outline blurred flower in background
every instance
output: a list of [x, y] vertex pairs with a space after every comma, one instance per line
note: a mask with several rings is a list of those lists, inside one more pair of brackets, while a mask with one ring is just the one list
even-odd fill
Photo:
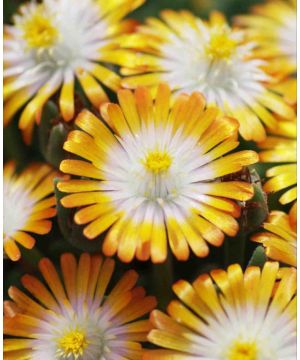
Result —
[[258, 267], [248, 267], [243, 275], [242, 270], [239, 265], [231, 265], [227, 271], [221, 270], [214, 270], [208, 275], [202, 275], [191, 284], [181, 279], [172, 288], [181, 301], [172, 301], [168, 307], [168, 315], [156, 310], [152, 312], [151, 319], [155, 329], [151, 331], [148, 337], [152, 343], [163, 348], [158, 350], [149, 350], [144, 357], [145, 360], [167, 360], [171, 359], [188, 360], [199, 358], [212, 359], [226, 359], [230, 360], [243, 359], [292, 359], [296, 358], [296, 269], [287, 267], [284, 272], [280, 273], [280, 280], [276, 281], [280, 271], [278, 263], [267, 262], [262, 270]]
[[51, 360], [56, 359], [82, 359], [87, 360], [104, 359], [111, 360], [125, 358], [129, 360], [137, 360], [142, 359], [142, 347], [140, 342], [146, 341], [147, 334], [151, 327], [148, 320], [136, 320], [155, 307], [157, 301], [152, 297], [146, 297], [144, 289], [140, 287], [134, 287], [139, 276], [132, 270], [124, 274], [109, 294], [105, 294], [116, 264], [113, 259], [103, 259], [100, 255], [82, 254], [78, 262], [73, 254], [66, 253], [61, 256], [61, 265], [62, 281], [51, 260], [46, 258], [42, 259], [39, 264], [40, 271], [48, 288], [36, 277], [29, 275], [22, 276], [22, 283], [30, 296], [13, 286], [9, 290], [9, 295], [12, 300], [5, 303], [4, 334], [14, 337], [4, 340], [4, 357], [19, 360], [26, 358]]
[[266, 135], [264, 126], [271, 129], [276, 129], [277, 123], [274, 113], [279, 115], [286, 119], [291, 119], [294, 115], [294, 110], [284, 102], [283, 98], [267, 87], [268, 82], [272, 83], [272, 78], [264, 70], [264, 60], [253, 52], [255, 44], [246, 40], [244, 31], [230, 28], [222, 14], [217, 12], [212, 12], [208, 23], [196, 17], [192, 13], [185, 11], [176, 12], [171, 10], [165, 10], [161, 12], [161, 19], [148, 18], [145, 25], [138, 26], [138, 32], [123, 38], [122, 46], [129, 48], [136, 52], [136, 61], [128, 63], [121, 69], [122, 75], [130, 75], [121, 81], [124, 87], [133, 88], [143, 85], [155, 88], [160, 81], [168, 82], [174, 94], [198, 91], [203, 93], [209, 104], [215, 104], [227, 114], [237, 119], [240, 124], [240, 133], [245, 140], [263, 141]]
[[275, 91], [283, 94], [288, 103], [295, 104], [297, 99], [297, 89], [296, 91], [297, 82], [295, 76], [297, 64], [297, 23], [296, 0], [288, 0], [284, 1], [278, 0], [267, 0], [262, 4], [258, 4], [252, 8], [252, 14], [239, 15], [234, 18], [234, 23], [238, 26], [245, 28], [248, 40], [256, 42], [254, 52], [255, 56], [268, 60], [263, 68], [276, 79], [280, 82], [270, 86]]
[[[280, 165], [273, 166], [266, 171], [266, 176], [270, 178], [264, 185], [264, 190], [267, 192], [275, 192], [285, 190], [285, 192], [280, 196], [279, 200], [281, 204], [289, 204], [294, 202], [297, 198], [297, 155], [296, 150], [297, 142], [296, 138], [297, 134], [297, 122], [295, 117], [294, 121], [287, 121], [279, 120], [278, 124], [278, 128], [269, 135], [264, 142], [258, 143], [259, 148], [263, 150], [259, 154], [260, 159], [262, 162], [275, 163], [283, 163]], [[296, 212], [297, 205], [295, 201], [291, 211]]]
[[266, 248], [266, 254], [270, 259], [279, 261], [285, 264], [293, 266], [297, 266], [297, 232], [296, 225], [291, 217], [285, 213], [280, 211], [272, 211], [269, 215], [267, 221], [263, 224], [263, 228], [267, 231], [261, 232], [253, 236], [252, 235], [252, 240], [263, 244]]
[[28, 166], [19, 174], [16, 173], [16, 168], [15, 163], [11, 161], [4, 166], [3, 190], [3, 200], [4, 204], [3, 211], [4, 216], [3, 221], [3, 240], [4, 252], [11, 260], [16, 261], [20, 259], [21, 253], [17, 243], [28, 249], [34, 248], [35, 240], [28, 232], [38, 234], [47, 234], [51, 229], [52, 224], [48, 219], [56, 215], [53, 181], [55, 177], [59, 176], [59, 173], [55, 171], [47, 164], [33, 164]]
[[187, 260], [189, 256], [189, 246], [197, 256], [204, 257], [210, 252], [206, 242], [220, 247], [224, 238], [224, 233], [230, 236], [235, 236], [239, 228], [236, 219], [240, 214], [240, 208], [235, 200], [245, 201], [253, 197], [253, 189], [250, 183], [242, 181], [223, 181], [219, 178], [239, 171], [245, 166], [255, 163], [258, 155], [252, 151], [244, 151], [226, 154], [238, 146], [237, 136], [238, 122], [230, 118], [218, 116], [218, 109], [214, 107], [205, 108], [205, 100], [200, 93], [178, 96], [170, 111], [170, 88], [166, 85], [160, 85], [153, 104], [149, 89], [139, 87], [134, 94], [128, 90], [119, 90], [118, 95], [120, 105], [108, 104], [102, 112], [106, 120], [114, 131], [110, 130], [90, 112], [84, 111], [77, 118], [75, 122], [79, 129], [71, 132], [64, 145], [64, 149], [88, 161], [70, 159], [62, 161], [60, 169], [65, 173], [94, 179], [71, 180], [58, 183], [58, 189], [63, 192], [74, 193], [64, 197], [61, 201], [64, 207], [84, 207], [75, 214], [75, 221], [79, 224], [87, 224], [83, 232], [87, 238], [92, 239], [108, 229], [102, 249], [107, 256], [114, 255], [117, 251], [120, 260], [128, 262], [136, 255], [139, 260], [165, 261], [167, 256], [167, 237], [174, 255], [181, 260]]
[[269, 60], [265, 68], [268, 72], [277, 77], [281, 78], [291, 74], [295, 73], [297, 64], [297, 23], [296, 0], [288, 0], [284, 1], [278, 0], [268, 0], [264, 3], [253, 7], [252, 14], [242, 15], [235, 17], [235, 23], [239, 26], [245, 27], [248, 38], [256, 42], [257, 46], [255, 50], [256, 56]]
[[35, 120], [39, 120], [40, 113], [47, 100], [61, 89], [59, 97], [59, 105], [63, 117], [67, 122], [74, 117], [74, 96], [75, 78], [78, 80], [86, 96], [96, 108], [109, 99], [100, 83], [115, 91], [119, 88], [120, 77], [102, 62], [113, 63], [118, 54], [113, 54], [116, 46], [116, 40], [120, 34], [132, 31], [136, 24], [135, 20], [122, 20], [128, 13], [143, 3], [143, 0], [94, 1], [90, 0], [45, 0], [41, 3], [30, 2], [20, 6], [19, 13], [14, 16], [14, 25], [5, 25], [4, 46], [4, 123], [6, 124], [20, 108], [27, 104], [19, 120], [19, 126], [22, 130], [26, 142], [30, 141]]

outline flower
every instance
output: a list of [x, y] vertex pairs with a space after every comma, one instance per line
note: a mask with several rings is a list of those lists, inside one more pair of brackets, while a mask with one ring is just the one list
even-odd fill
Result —
[[256, 55], [264, 59], [268, 60], [266, 70], [277, 77], [282, 78], [295, 72], [297, 65], [297, 21], [296, 0], [282, 0], [270, 1], [257, 5], [253, 7], [253, 14], [237, 16], [235, 20], [236, 24], [245, 28], [248, 38], [256, 42], [257, 46], [255, 50]]
[[123, 87], [134, 88], [140, 85], [148, 86], [154, 91], [160, 81], [169, 83], [172, 90], [175, 94], [184, 92], [188, 94], [198, 90], [203, 93], [209, 104], [215, 104], [228, 115], [238, 119], [240, 126], [240, 134], [247, 140], [261, 141], [265, 139], [265, 129], [263, 124], [268, 128], [275, 129], [278, 124], [272, 112], [290, 120], [294, 115], [294, 109], [285, 103], [281, 95], [268, 88], [268, 84], [273, 82], [273, 78], [263, 70], [264, 61], [253, 54], [254, 43], [245, 41], [245, 33], [241, 30], [231, 29], [221, 14], [213, 12], [209, 24], [205, 22], [186, 11], [163, 10], [161, 14], [163, 21], [153, 18], [149, 18], [145, 25], [139, 27], [137, 33], [124, 37], [121, 46], [125, 47], [123, 59], [120, 59], [123, 75], [130, 75], [122, 80]]
[[114, 63], [114, 58], [119, 56], [114, 51], [116, 39], [122, 34], [132, 31], [135, 26], [136, 22], [132, 20], [120, 20], [126, 15], [141, 4], [144, 0], [118, 0], [114, 1], [96, 0], [44, 0], [41, 4], [33, 1], [21, 6], [18, 14], [14, 16], [13, 25], [5, 25], [4, 54], [4, 95], [5, 99], [4, 120], [6, 124], [23, 105], [27, 104], [19, 120], [19, 127], [23, 130], [25, 140], [29, 143], [35, 119], [38, 119], [43, 106], [50, 97], [58, 92], [60, 88], [59, 105], [64, 120], [69, 121], [74, 117], [74, 84], [76, 78], [90, 101], [97, 109], [101, 103], [109, 100], [100, 83], [115, 91], [120, 87], [120, 77], [103, 63]]
[[284, 101], [290, 105], [296, 107], [297, 103], [297, 79], [293, 77], [288, 77], [284, 79], [269, 86], [269, 88], [273, 90], [279, 94], [283, 96]]
[[167, 237], [172, 251], [179, 260], [186, 260], [189, 256], [189, 246], [198, 257], [204, 257], [210, 252], [206, 242], [218, 246], [222, 245], [224, 233], [232, 237], [238, 232], [238, 224], [235, 218], [240, 216], [240, 208], [234, 200], [245, 201], [253, 196], [253, 186], [243, 181], [222, 181], [222, 176], [234, 173], [257, 161], [257, 154], [252, 151], [243, 151], [225, 155], [230, 151], [236, 148], [239, 144], [237, 140], [238, 122], [230, 118], [217, 116], [218, 110], [214, 107], [205, 108], [205, 101], [202, 95], [196, 92], [189, 96], [183, 94], [177, 98], [171, 111], [169, 102], [170, 90], [167, 85], [160, 85], [154, 104], [147, 88], [138, 88], [134, 95], [130, 90], [119, 90], [118, 95], [120, 106], [116, 104], [109, 104], [102, 109], [102, 115], [113, 130], [109, 129], [104, 123], [87, 110], [80, 113], [75, 122], [79, 130], [72, 131], [64, 145], [64, 149], [78, 156], [82, 159], [70, 159], [62, 161], [60, 168], [62, 172], [83, 177], [85, 179], [74, 179], [58, 183], [59, 191], [70, 193], [61, 200], [63, 206], [70, 208], [80, 207], [74, 218], [76, 223], [86, 225], [83, 232], [88, 239], [93, 239], [107, 230], [102, 250], [108, 257], [116, 253], [123, 262], [130, 262], [135, 256], [140, 260], [148, 260], [151, 256], [152, 262], [163, 262], [167, 255]]
[[21, 255], [20, 250], [16, 243], [17, 243], [28, 249], [34, 248], [35, 240], [28, 232], [39, 234], [47, 234], [51, 229], [51, 223], [48, 219], [56, 215], [53, 179], [60, 175], [46, 164], [36, 163], [28, 166], [19, 174], [15, 173], [16, 167], [13, 161], [5, 163], [3, 177], [3, 201], [4, 207], [3, 212], [4, 216], [3, 221], [3, 234], [4, 252], [11, 260], [16, 261], [20, 259]]
[[258, 267], [248, 267], [243, 275], [241, 267], [236, 264], [229, 266], [227, 271], [218, 269], [198, 277], [192, 285], [182, 279], [173, 285], [173, 290], [182, 302], [175, 300], [168, 305], [168, 315], [156, 310], [151, 313], [151, 319], [155, 328], [149, 334], [148, 339], [154, 344], [165, 349], [149, 350], [144, 356], [143, 360], [165, 360], [170, 359], [183, 360], [206, 359], [213, 360], [296, 359], [296, 269], [287, 267], [284, 272], [280, 272], [280, 279], [276, 281], [279, 276], [278, 263], [274, 262], [266, 262], [262, 270]]
[[266, 253], [269, 258], [275, 260], [279, 261], [292, 266], [296, 266], [297, 264], [296, 258], [297, 246], [297, 239], [296, 227], [290, 216], [285, 213], [281, 211], [272, 211], [269, 215], [267, 221], [263, 224], [263, 228], [267, 231], [256, 234], [252, 236], [252, 240], [256, 242], [262, 243], [265, 248], [266, 246]]
[[26, 294], [13, 285], [9, 290], [9, 296], [14, 301], [5, 303], [4, 334], [14, 337], [4, 340], [4, 356], [18, 360], [25, 358], [51, 360], [56, 359], [83, 360], [106, 359], [117, 359], [140, 360], [143, 352], [140, 342], [146, 340], [146, 336], [151, 327], [148, 320], [136, 320], [154, 308], [156, 304], [154, 297], [145, 297], [145, 290], [140, 287], [135, 287], [138, 277], [135, 271], [130, 270], [121, 278], [110, 293], [106, 295], [108, 285], [114, 270], [115, 262], [111, 259], [105, 259], [98, 255], [82, 254], [78, 262], [73, 254], [66, 253], [61, 256], [61, 267], [62, 281], [51, 260], [45, 258], [40, 261], [39, 268], [47, 287], [36, 277], [29, 275], [23, 276], [22, 283], [30, 295]]
[[[297, 180], [297, 167], [296, 163], [297, 159], [296, 149], [297, 143], [296, 139], [297, 131], [297, 122], [295, 118], [294, 121], [285, 121], [279, 120], [277, 129], [262, 142], [257, 145], [264, 150], [259, 153], [260, 160], [263, 162], [274, 163], [285, 163], [283, 164], [274, 166], [266, 171], [266, 176], [271, 178], [264, 185], [264, 190], [267, 192], [275, 192], [283, 190], [286, 190], [279, 200], [281, 204], [287, 204], [297, 200], [297, 190], [296, 186]], [[296, 202], [294, 205], [296, 209]]]
[[235, 18], [235, 24], [245, 29], [248, 40], [256, 42], [256, 47], [254, 50], [255, 55], [267, 61], [264, 67], [264, 70], [280, 81], [277, 83], [271, 84], [270, 88], [276, 92], [282, 94], [287, 102], [293, 105], [297, 102], [297, 80], [289, 75], [295, 75], [297, 64], [297, 23], [296, 0], [279, 0], [273, 1], [267, 0], [264, 4], [254, 5], [252, 14], [248, 15], [240, 15]]

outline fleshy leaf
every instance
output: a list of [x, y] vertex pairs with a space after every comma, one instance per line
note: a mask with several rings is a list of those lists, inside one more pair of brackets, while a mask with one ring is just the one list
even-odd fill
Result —
[[71, 244], [75, 247], [83, 251], [94, 252], [101, 251], [103, 239], [103, 236], [92, 240], [87, 239], [83, 234], [83, 226], [77, 225], [74, 221], [74, 209], [71, 209], [63, 207], [60, 201], [65, 195], [65, 193], [59, 191], [57, 187], [57, 183], [62, 180], [58, 178], [54, 179], [55, 187], [55, 193], [57, 204], [57, 218], [59, 227], [65, 239]]
[[262, 246], [258, 246], [253, 253], [248, 265], [249, 266], [258, 266], [262, 268], [264, 264], [267, 260], [267, 256], [266, 256], [264, 247]]

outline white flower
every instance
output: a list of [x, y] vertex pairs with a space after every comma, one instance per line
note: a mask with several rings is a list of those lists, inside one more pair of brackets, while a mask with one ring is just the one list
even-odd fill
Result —
[[205, 22], [186, 11], [177, 12], [170, 10], [164, 10], [161, 14], [162, 20], [149, 18], [144, 26], [140, 26], [137, 33], [126, 36], [123, 46], [127, 48], [128, 54], [136, 54], [136, 61], [123, 61], [122, 73], [129, 76], [122, 79], [122, 86], [130, 88], [135, 88], [140, 85], [156, 88], [159, 82], [168, 82], [174, 94], [183, 93], [189, 94], [195, 91], [199, 91], [206, 97], [208, 104], [218, 106], [224, 113], [237, 119], [240, 124], [240, 133], [246, 140], [263, 141], [267, 134], [264, 127], [275, 129], [278, 124], [273, 112], [288, 120], [294, 116], [294, 110], [284, 102], [283, 98], [267, 87], [273, 79], [264, 69], [267, 63], [262, 57], [256, 56], [254, 51], [255, 43], [247, 39], [245, 31], [229, 27], [221, 14], [213, 13], [209, 22]]
[[21, 116], [19, 124], [20, 128], [24, 130], [25, 140], [29, 141], [34, 120], [40, 112], [45, 102], [61, 88], [59, 103], [63, 118], [68, 121], [74, 117], [74, 92], [75, 78], [78, 80], [87, 97], [96, 108], [109, 99], [98, 81], [115, 91], [119, 87], [120, 77], [99, 62], [114, 62], [114, 49], [117, 36], [132, 29], [136, 22], [129, 20], [120, 21], [128, 12], [140, 4], [144, 0], [134, 0], [114, 2], [87, 0], [45, 0], [41, 3], [31, 2], [20, 7], [20, 13], [14, 16], [14, 25], [5, 25], [4, 56], [4, 76], [5, 80], [4, 93], [6, 100], [4, 122], [9, 121], [19, 108], [29, 102]]

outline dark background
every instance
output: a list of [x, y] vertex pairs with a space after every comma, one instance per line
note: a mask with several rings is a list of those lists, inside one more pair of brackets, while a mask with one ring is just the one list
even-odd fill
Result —
[[[160, 10], [165, 8], [180, 9], [188, 9], [200, 16], [206, 16], [212, 9], [224, 12], [227, 16], [231, 16], [235, 14], [247, 12], [250, 7], [254, 4], [261, 2], [260, 0], [146, 0], [144, 5], [134, 12], [130, 17], [134, 17], [140, 20], [144, 19], [148, 16], [157, 16]], [[4, 22], [10, 22], [11, 17], [18, 7], [18, 6], [25, 1], [17, 0], [3, 0], [4, 6]]]

